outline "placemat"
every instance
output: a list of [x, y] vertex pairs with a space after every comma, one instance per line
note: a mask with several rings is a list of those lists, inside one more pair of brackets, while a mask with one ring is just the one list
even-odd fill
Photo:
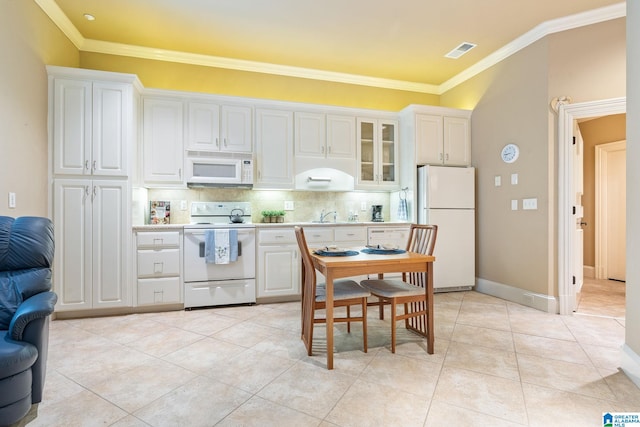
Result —
[[316, 249], [315, 254], [322, 256], [354, 256], [359, 254], [359, 252], [358, 251], [350, 250], [338, 252], [334, 251], [329, 251], [317, 250]]
[[397, 254], [401, 254], [406, 252], [406, 250], [402, 249], [381, 249], [369, 248], [365, 248], [360, 251], [360, 252], [368, 254], [378, 254], [382, 255]]

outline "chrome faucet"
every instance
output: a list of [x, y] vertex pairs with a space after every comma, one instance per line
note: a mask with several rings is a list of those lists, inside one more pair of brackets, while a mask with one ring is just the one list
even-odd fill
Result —
[[324, 208], [321, 212], [319, 221], [320, 223], [324, 223], [327, 216], [333, 213], [333, 222], [335, 223], [337, 220], [337, 211], [332, 211], [325, 213]]

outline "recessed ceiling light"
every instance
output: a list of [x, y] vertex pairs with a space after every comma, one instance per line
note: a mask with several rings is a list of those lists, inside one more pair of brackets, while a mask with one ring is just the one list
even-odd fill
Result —
[[90, 21], [94, 21], [96, 19], [94, 15], [87, 13], [86, 13], [83, 15], [86, 20]]
[[470, 50], [477, 46], [476, 44], [467, 42], [464, 42], [445, 55], [445, 57], [455, 59], [457, 59], [466, 53]]

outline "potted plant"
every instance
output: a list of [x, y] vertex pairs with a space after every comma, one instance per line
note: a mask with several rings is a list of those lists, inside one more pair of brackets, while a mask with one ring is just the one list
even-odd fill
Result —
[[285, 211], [283, 210], [276, 210], [275, 212], [274, 210], [274, 215], [276, 218], [276, 222], [281, 223], [285, 222], [284, 221]]
[[263, 221], [265, 223], [272, 222], [273, 215], [271, 210], [264, 210], [262, 211]]

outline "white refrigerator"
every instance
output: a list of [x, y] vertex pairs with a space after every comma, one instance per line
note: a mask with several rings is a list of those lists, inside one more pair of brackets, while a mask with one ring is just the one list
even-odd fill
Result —
[[475, 285], [475, 167], [449, 167], [428, 165], [419, 167], [417, 185], [417, 224], [433, 224], [438, 226], [438, 230], [434, 253], [436, 260], [434, 264], [434, 289], [438, 291], [459, 290], [467, 290]]

